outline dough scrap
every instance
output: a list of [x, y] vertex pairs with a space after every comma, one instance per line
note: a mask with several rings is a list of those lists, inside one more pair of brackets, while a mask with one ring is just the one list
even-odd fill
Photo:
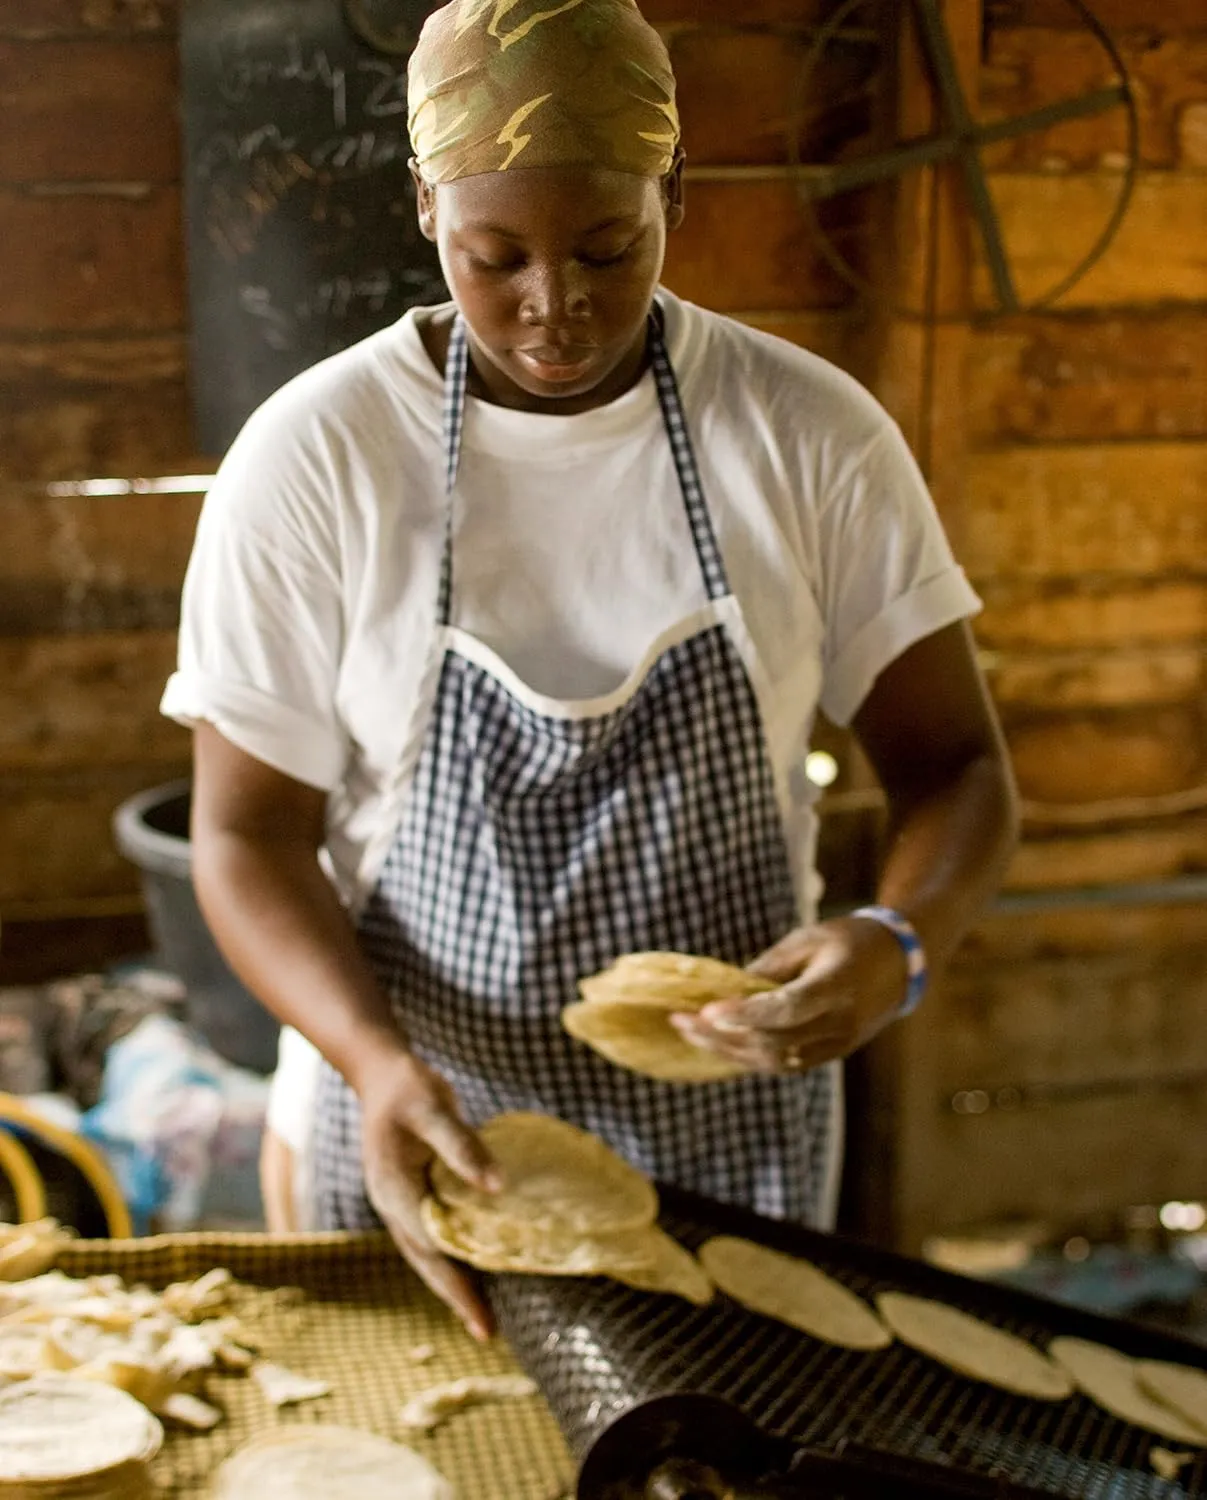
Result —
[[302, 1375], [278, 1364], [266, 1361], [258, 1361], [252, 1367], [251, 1373], [254, 1381], [269, 1402], [278, 1407], [315, 1400], [330, 1394], [332, 1389], [330, 1384], [324, 1380]]
[[406, 1431], [430, 1432], [455, 1413], [476, 1406], [493, 1402], [523, 1399], [538, 1394], [537, 1384], [525, 1375], [502, 1375], [468, 1376], [429, 1387], [407, 1401], [398, 1413], [398, 1423]]

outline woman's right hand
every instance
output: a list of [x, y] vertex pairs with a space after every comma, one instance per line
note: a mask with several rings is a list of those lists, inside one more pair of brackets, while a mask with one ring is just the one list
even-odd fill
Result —
[[435, 1156], [473, 1186], [491, 1193], [502, 1185], [497, 1167], [481, 1142], [461, 1117], [452, 1091], [446, 1081], [407, 1051], [391, 1051], [374, 1059], [357, 1079], [362, 1115], [362, 1152], [367, 1197], [399, 1249], [430, 1289], [462, 1319], [471, 1335], [483, 1342], [494, 1332], [491, 1315], [466, 1272], [438, 1252], [426, 1232], [420, 1216], [420, 1204], [428, 1190], [427, 1169]]

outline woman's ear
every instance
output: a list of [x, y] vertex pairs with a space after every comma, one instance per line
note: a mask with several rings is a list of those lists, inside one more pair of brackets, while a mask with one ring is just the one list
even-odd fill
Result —
[[685, 201], [684, 170], [686, 158], [683, 148], [678, 146], [670, 169], [661, 180], [664, 214], [668, 231], [676, 230], [683, 223], [685, 215]]
[[435, 185], [430, 183], [422, 176], [416, 158], [411, 158], [408, 164], [416, 191], [417, 213], [418, 222], [421, 233], [428, 240], [435, 243], [437, 238], [436, 223], [436, 198]]

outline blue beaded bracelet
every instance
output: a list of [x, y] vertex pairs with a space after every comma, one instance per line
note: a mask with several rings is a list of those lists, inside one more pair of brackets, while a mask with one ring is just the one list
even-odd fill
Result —
[[909, 1016], [918, 1008], [928, 984], [929, 972], [925, 949], [913, 925], [898, 910], [882, 905], [870, 905], [855, 909], [849, 914], [853, 917], [864, 918], [879, 923], [894, 935], [904, 951], [907, 967], [907, 987], [905, 996], [896, 1013], [899, 1018]]

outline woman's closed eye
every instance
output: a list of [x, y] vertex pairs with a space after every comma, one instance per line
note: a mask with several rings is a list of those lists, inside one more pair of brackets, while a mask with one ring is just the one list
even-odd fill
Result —
[[578, 258], [581, 264], [590, 269], [604, 269], [621, 264], [629, 255], [628, 247], [618, 252], [605, 255], [582, 253]]
[[471, 253], [468, 258], [472, 267], [480, 272], [507, 273], [514, 272], [523, 269], [526, 264], [524, 257], [512, 256], [501, 258], [494, 258], [477, 255]]

